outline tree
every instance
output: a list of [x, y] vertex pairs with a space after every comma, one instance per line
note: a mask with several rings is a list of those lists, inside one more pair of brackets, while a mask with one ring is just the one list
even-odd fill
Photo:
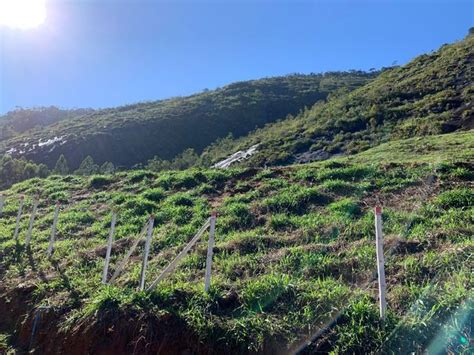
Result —
[[67, 161], [64, 155], [62, 154], [61, 154], [58, 159], [53, 170], [53, 174], [63, 175], [67, 175], [69, 173], [69, 169]]
[[78, 175], [90, 175], [98, 173], [99, 169], [99, 165], [95, 164], [93, 159], [91, 156], [87, 156], [81, 163], [79, 167], [74, 173]]
[[149, 160], [147, 166], [145, 167], [149, 170], [157, 172], [171, 169], [171, 162], [167, 160], [164, 160], [157, 156], [156, 155], [153, 159]]
[[185, 149], [182, 153], [175, 157], [172, 163], [172, 167], [175, 169], [179, 170], [183, 170], [194, 166], [197, 164], [199, 157], [192, 148]]
[[7, 188], [13, 184], [21, 181], [35, 177], [46, 177], [49, 173], [47, 166], [43, 164], [38, 165], [34, 163], [23, 158], [19, 159], [15, 159], [8, 155], [0, 156], [0, 190]]
[[102, 166], [100, 167], [99, 172], [102, 174], [113, 174], [115, 170], [114, 164], [110, 162], [104, 162]]

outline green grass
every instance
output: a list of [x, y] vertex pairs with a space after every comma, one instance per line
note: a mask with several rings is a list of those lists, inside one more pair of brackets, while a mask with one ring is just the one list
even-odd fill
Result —
[[[471, 337], [469, 329], [458, 320], [472, 293], [473, 279], [469, 264], [473, 249], [474, 211], [471, 176], [474, 168], [468, 154], [470, 143], [465, 139], [458, 155], [444, 158], [434, 166], [419, 152], [405, 153], [406, 162], [378, 163], [366, 152], [353, 158], [280, 169], [248, 170], [242, 169], [173, 171], [157, 174], [144, 171], [119, 173], [105, 183], [90, 184], [100, 177], [53, 176], [45, 179], [34, 179], [17, 184], [4, 192], [7, 198], [0, 224], [1, 281], [8, 291], [25, 282], [32, 287], [31, 305], [51, 304], [65, 315], [57, 320], [65, 332], [71, 332], [75, 323], [94, 323], [105, 319], [113, 326], [114, 315], [134, 313], [140, 319], [175, 318], [201, 342], [217, 349], [231, 348], [236, 352], [257, 352], [267, 350], [274, 341], [283, 349], [306, 339], [323, 325], [338, 317], [336, 322], [319, 341], [335, 353], [363, 353], [397, 349], [416, 351], [429, 348], [438, 334], [443, 334], [445, 348], [468, 351], [457, 335]], [[151, 245], [147, 283], [154, 279], [192, 237], [215, 208], [218, 212], [212, 283], [209, 295], [203, 292], [207, 233], [171, 276], [150, 293], [136, 291], [140, 274], [142, 244], [114, 286], [102, 286], [100, 280], [103, 264], [103, 249], [106, 243], [112, 208], [117, 210], [116, 242], [112, 250], [111, 273], [127, 250], [121, 243], [137, 235], [151, 212], [155, 217], [155, 228]], [[387, 245], [386, 256], [389, 314], [385, 324], [378, 320], [376, 284], [370, 281], [375, 267], [373, 206], [377, 195], [384, 206], [383, 221]], [[34, 227], [30, 258], [23, 250], [33, 193], [41, 192], [41, 201]], [[55, 202], [51, 195], [64, 201], [59, 217], [56, 249], [52, 259], [45, 258]], [[26, 195], [24, 213], [20, 223], [19, 245], [12, 240], [20, 193]], [[41, 279], [38, 270], [49, 277]]]

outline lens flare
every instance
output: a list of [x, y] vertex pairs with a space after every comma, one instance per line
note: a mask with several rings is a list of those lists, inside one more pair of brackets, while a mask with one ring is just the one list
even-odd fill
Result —
[[36, 27], [40, 25], [45, 21], [46, 15], [46, 7], [45, 0], [0, 0], [0, 26], [4, 26], [21, 29], [28, 29]]

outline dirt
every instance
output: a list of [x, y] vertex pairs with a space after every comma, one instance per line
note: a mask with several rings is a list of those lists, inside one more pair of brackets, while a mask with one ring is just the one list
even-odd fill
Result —
[[[11, 340], [18, 354], [26, 353], [41, 354], [66, 354], [70, 355], [95, 354], [109, 355], [116, 354], [220, 354], [224, 349], [218, 345], [211, 348], [200, 342], [197, 336], [188, 330], [183, 320], [169, 313], [164, 312], [160, 315], [138, 313], [127, 309], [117, 311], [106, 311], [76, 324], [71, 329], [61, 330], [61, 324], [65, 323], [69, 310], [51, 307], [33, 308], [33, 297], [34, 285], [29, 284], [9, 291], [0, 289], [0, 331], [12, 334]], [[232, 294], [223, 303], [232, 304], [235, 300]]]

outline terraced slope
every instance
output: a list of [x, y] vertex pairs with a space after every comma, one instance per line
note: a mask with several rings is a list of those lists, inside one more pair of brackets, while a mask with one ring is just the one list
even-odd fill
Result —
[[98, 164], [108, 161], [120, 166], [130, 167], [139, 163], [145, 163], [156, 155], [164, 159], [171, 159], [189, 147], [199, 152], [218, 138], [226, 137], [230, 132], [236, 137], [246, 134], [256, 128], [298, 112], [320, 100], [326, 99], [329, 94], [339, 89], [352, 90], [363, 85], [379, 73], [354, 72], [305, 75], [298, 74], [250, 81], [233, 83], [222, 88], [193, 95], [152, 102], [140, 103], [121, 107], [95, 111], [87, 115], [65, 120], [29, 131], [9, 139], [0, 142], [0, 154], [8, 152], [14, 157], [21, 157], [53, 167], [60, 154], [64, 154], [71, 168], [76, 169], [84, 158], [90, 154]]
[[[7, 199], [0, 225], [0, 330], [2, 347], [45, 352], [94, 353], [179, 353], [186, 350], [198, 353], [221, 353], [225, 350], [234, 353], [283, 353], [304, 348], [303, 352], [332, 351], [336, 353], [381, 351], [408, 352], [435, 348], [468, 353], [472, 348], [472, 262], [474, 226], [474, 133], [470, 131], [398, 142], [372, 149], [354, 157], [300, 166], [268, 169], [190, 170], [157, 174], [141, 171], [94, 177], [60, 176], [25, 181], [4, 192]], [[153, 292], [137, 292], [143, 245], [132, 255], [131, 264], [113, 287], [100, 284], [112, 207], [117, 208], [119, 215], [110, 272], [114, 270], [151, 212], [156, 217], [147, 278], [148, 285], [181, 249], [215, 208], [219, 212], [211, 289], [208, 295], [202, 290], [207, 243], [201, 242], [171, 277], [162, 282]], [[372, 209], [378, 197], [383, 206], [389, 315], [385, 324], [378, 321], [374, 238]], [[42, 198], [34, 228], [31, 251], [23, 247], [29, 217], [26, 213], [21, 220], [18, 243], [12, 239], [20, 193], [26, 196], [25, 212], [31, 210], [31, 196], [37, 192]], [[51, 259], [45, 257], [55, 200], [64, 204], [59, 217], [56, 250]], [[301, 347], [312, 339], [311, 347]]]
[[462, 41], [443, 46], [436, 52], [419, 56], [406, 65], [387, 70], [362, 87], [347, 94], [333, 95], [324, 103], [318, 103], [293, 119], [285, 120], [268, 125], [236, 140], [223, 140], [205, 150], [202, 161], [214, 163], [236, 151], [245, 149], [255, 144], [259, 143], [259, 152], [243, 164], [249, 166], [282, 165], [311, 160], [325, 159], [335, 155], [356, 153], [385, 142], [398, 139], [420, 136], [446, 133], [474, 128], [474, 88], [474, 36], [470, 35]]

